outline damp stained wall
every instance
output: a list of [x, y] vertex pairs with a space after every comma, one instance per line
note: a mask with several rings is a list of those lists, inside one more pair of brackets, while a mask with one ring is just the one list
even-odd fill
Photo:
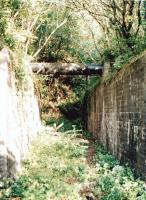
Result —
[[36, 137], [41, 127], [40, 117], [38, 104], [37, 99], [34, 93], [34, 86], [32, 78], [31, 70], [28, 70], [27, 78], [28, 86], [26, 90], [22, 92], [17, 90], [15, 84], [16, 80], [13, 71], [10, 72], [10, 64], [9, 55], [7, 51], [3, 50], [0, 53], [0, 177], [12, 177], [16, 175], [16, 173], [20, 171], [21, 167], [21, 162], [25, 155], [28, 150], [31, 140]]
[[138, 174], [145, 177], [146, 173], [146, 54], [144, 54], [130, 64], [124, 66], [110, 82], [105, 84], [103, 81], [100, 86], [99, 86], [89, 95], [86, 106], [87, 110], [87, 130], [92, 132], [94, 138], [96, 139], [105, 146], [105, 148], [121, 160], [125, 162], [129, 161], [137, 170]]

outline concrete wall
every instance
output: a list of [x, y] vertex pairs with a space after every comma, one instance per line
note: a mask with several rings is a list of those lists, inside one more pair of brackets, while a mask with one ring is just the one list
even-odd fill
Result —
[[27, 89], [23, 93], [20, 91], [18, 92], [15, 86], [15, 79], [14, 74], [10, 66], [8, 52], [4, 50], [0, 54], [0, 177], [15, 176], [16, 172], [20, 170], [21, 166], [21, 161], [28, 149], [31, 139], [37, 136], [39, 130], [41, 126], [40, 121], [38, 105], [37, 100], [34, 94], [34, 87], [33, 82], [31, 76], [31, 71], [28, 70], [27, 81], [28, 81], [27, 85]]
[[135, 61], [128, 65], [123, 68], [108, 84], [102, 83], [89, 97], [87, 103], [88, 110], [87, 111], [87, 127], [88, 131], [92, 132], [94, 137], [101, 143], [111, 152], [118, 157], [121, 161], [130, 161], [135, 168], [136, 166], [138, 174], [145, 176], [146, 174], [146, 55], [143, 55]]

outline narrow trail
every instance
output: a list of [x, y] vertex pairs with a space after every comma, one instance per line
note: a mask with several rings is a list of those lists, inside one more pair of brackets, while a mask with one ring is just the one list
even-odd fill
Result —
[[31, 150], [27, 156], [28, 158], [24, 162], [24, 168], [22, 174], [12, 187], [11, 198], [7, 198], [10, 200], [22, 200], [20, 199], [29, 200], [82, 200], [87, 199], [91, 200], [96, 199], [91, 192], [91, 187], [95, 182], [95, 168], [89, 166], [88, 159], [89, 156], [88, 151], [90, 151], [89, 145], [89, 141], [85, 139], [79, 134], [67, 134], [59, 133], [54, 131], [50, 128], [51, 129], [46, 129], [45, 133], [41, 134], [33, 143]]
[[26, 160], [23, 161], [23, 169], [21, 174], [18, 179], [12, 182], [6, 182], [7, 185], [0, 196], [0, 200], [146, 200], [146, 184], [142, 181], [135, 179], [130, 168], [121, 166], [118, 160], [115, 159], [112, 155], [108, 153], [100, 146], [86, 139], [80, 133], [73, 131], [69, 131], [71, 134], [56, 132], [53, 128], [47, 127], [38, 137], [33, 143]]

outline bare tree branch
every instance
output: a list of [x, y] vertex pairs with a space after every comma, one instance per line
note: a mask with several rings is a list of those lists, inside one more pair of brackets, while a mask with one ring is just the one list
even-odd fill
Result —
[[42, 46], [34, 53], [33, 58], [35, 58], [42, 50], [48, 43], [54, 33], [65, 24], [67, 23], [67, 19], [66, 19], [56, 27], [50, 34], [47, 38]]

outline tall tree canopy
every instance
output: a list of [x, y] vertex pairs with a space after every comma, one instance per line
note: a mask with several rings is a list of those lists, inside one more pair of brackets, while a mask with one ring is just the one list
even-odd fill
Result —
[[57, 61], [70, 62], [74, 61], [79, 62], [104, 62], [107, 58], [112, 62], [121, 62], [124, 55], [125, 61], [131, 56], [141, 52], [146, 47], [145, 36], [146, 31], [145, 20], [146, 6], [145, 1], [130, 0], [124, 1], [126, 0], [83, 0], [56, 1], [42, 0], [43, 1], [36, 0], [1, 0], [0, 7], [0, 30], [1, 34], [0, 39], [0, 47], [9, 46], [13, 52], [22, 53], [40, 61]]

